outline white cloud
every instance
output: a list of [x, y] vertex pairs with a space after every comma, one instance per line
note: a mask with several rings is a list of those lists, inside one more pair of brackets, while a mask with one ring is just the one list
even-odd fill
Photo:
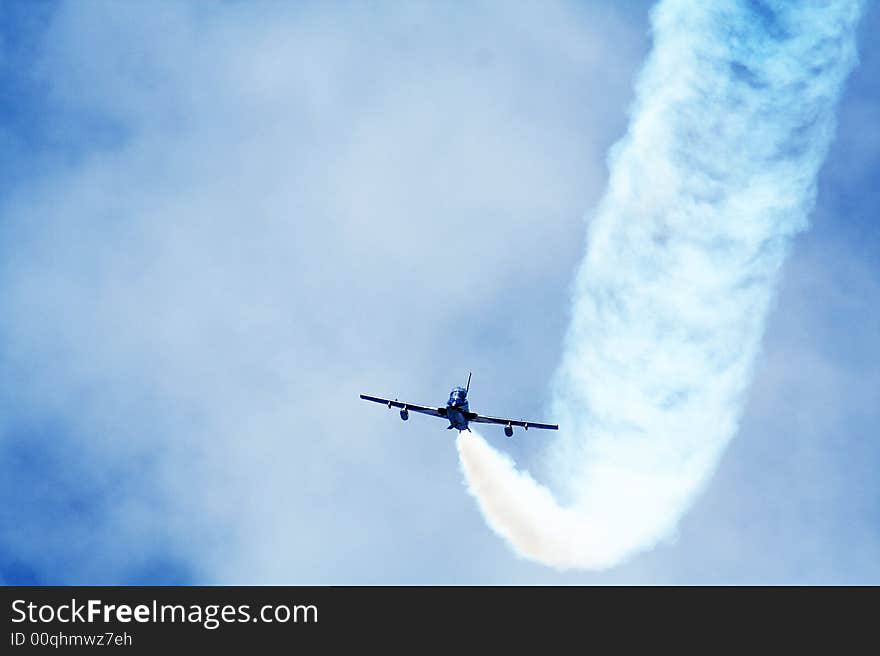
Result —
[[[438, 536], [468, 544], [467, 530], [483, 533], [458, 487], [452, 445], [443, 427], [411, 421], [404, 430], [378, 409], [359, 406], [357, 392], [408, 394], [425, 401], [442, 396], [468, 367], [476, 369], [484, 404], [522, 405], [522, 393], [540, 394], [543, 380], [531, 364], [547, 367], [564, 320], [564, 289], [580, 248], [581, 214], [603, 187], [605, 150], [622, 128], [633, 67], [644, 42], [610, 10], [549, 3], [442, 8], [431, 4], [356, 8], [68, 3], [55, 14], [37, 71], [50, 93], [46, 108], [65, 147], [66, 163], [17, 190], [5, 213], [2, 339], [7, 371], [20, 376], [5, 396], [6, 442], [25, 439], [15, 431], [27, 417], [53, 417], [61, 428], [55, 439], [82, 453], [77, 470], [118, 486], [96, 532], [108, 538], [91, 559], [58, 568], [41, 522], [26, 523], [10, 547], [39, 563], [51, 581], [120, 580], [133, 566], [132, 550], [167, 550], [212, 582], [300, 582], [424, 580], [426, 576], [466, 576]], [[543, 316], [549, 298], [559, 298], [554, 317]], [[64, 528], [51, 531], [63, 543]]]

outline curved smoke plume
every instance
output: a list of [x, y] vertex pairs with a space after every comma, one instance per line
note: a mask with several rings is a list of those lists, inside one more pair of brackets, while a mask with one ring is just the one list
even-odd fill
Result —
[[654, 47], [640, 75], [628, 134], [611, 150], [609, 187], [590, 226], [587, 251], [575, 281], [572, 318], [554, 388], [553, 414], [563, 430], [549, 455], [556, 489], [567, 501], [563, 507], [551, 493], [478, 436], [463, 434], [457, 443], [466, 480], [489, 524], [521, 554], [557, 568], [606, 568], [672, 535], [679, 519], [710, 476], [736, 427], [778, 273], [792, 236], [805, 228], [815, 197], [815, 180], [834, 131], [834, 110], [844, 82], [856, 59], [854, 30], [861, 11], [861, 2], [706, 2], [663, 0], [652, 12]]

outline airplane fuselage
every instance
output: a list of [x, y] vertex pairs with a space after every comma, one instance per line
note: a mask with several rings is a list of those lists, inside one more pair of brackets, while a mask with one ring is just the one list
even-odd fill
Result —
[[464, 388], [456, 387], [451, 392], [446, 408], [446, 417], [450, 423], [449, 429], [455, 428], [460, 431], [469, 430], [467, 416], [469, 412], [469, 405], [467, 399], [467, 392]]

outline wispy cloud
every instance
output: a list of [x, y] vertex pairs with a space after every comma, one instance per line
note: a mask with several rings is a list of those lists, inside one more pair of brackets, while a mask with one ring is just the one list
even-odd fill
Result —
[[[516, 400], [518, 391], [489, 383], [542, 361], [547, 316], [530, 311], [509, 325], [514, 303], [550, 303], [577, 257], [578, 214], [601, 190], [603, 152], [625, 124], [621, 111], [642, 40], [613, 10], [558, 3], [479, 3], [451, 8], [433, 4], [325, 5], [70, 2], [57, 6], [26, 73], [41, 94], [28, 111], [43, 132], [50, 160], [3, 200], [0, 280], [0, 367], [7, 382], [2, 395], [3, 467], [18, 474], [5, 477], [3, 539], [7, 551], [52, 582], [156, 581], [156, 562], [191, 580], [222, 582], [363, 582], [438, 579], [453, 547], [437, 544], [436, 531], [459, 534], [468, 501], [460, 494], [450, 441], [418, 438], [358, 403], [357, 393], [374, 389], [432, 399], [469, 367], [481, 367], [483, 403]], [[24, 450], [28, 465], [16, 468], [13, 453]]]

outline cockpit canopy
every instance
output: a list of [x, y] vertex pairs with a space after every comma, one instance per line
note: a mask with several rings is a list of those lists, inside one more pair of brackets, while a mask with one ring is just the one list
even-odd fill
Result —
[[449, 399], [448, 404], [455, 406], [460, 405], [466, 401], [467, 393], [466, 389], [461, 387], [456, 387], [451, 391]]

